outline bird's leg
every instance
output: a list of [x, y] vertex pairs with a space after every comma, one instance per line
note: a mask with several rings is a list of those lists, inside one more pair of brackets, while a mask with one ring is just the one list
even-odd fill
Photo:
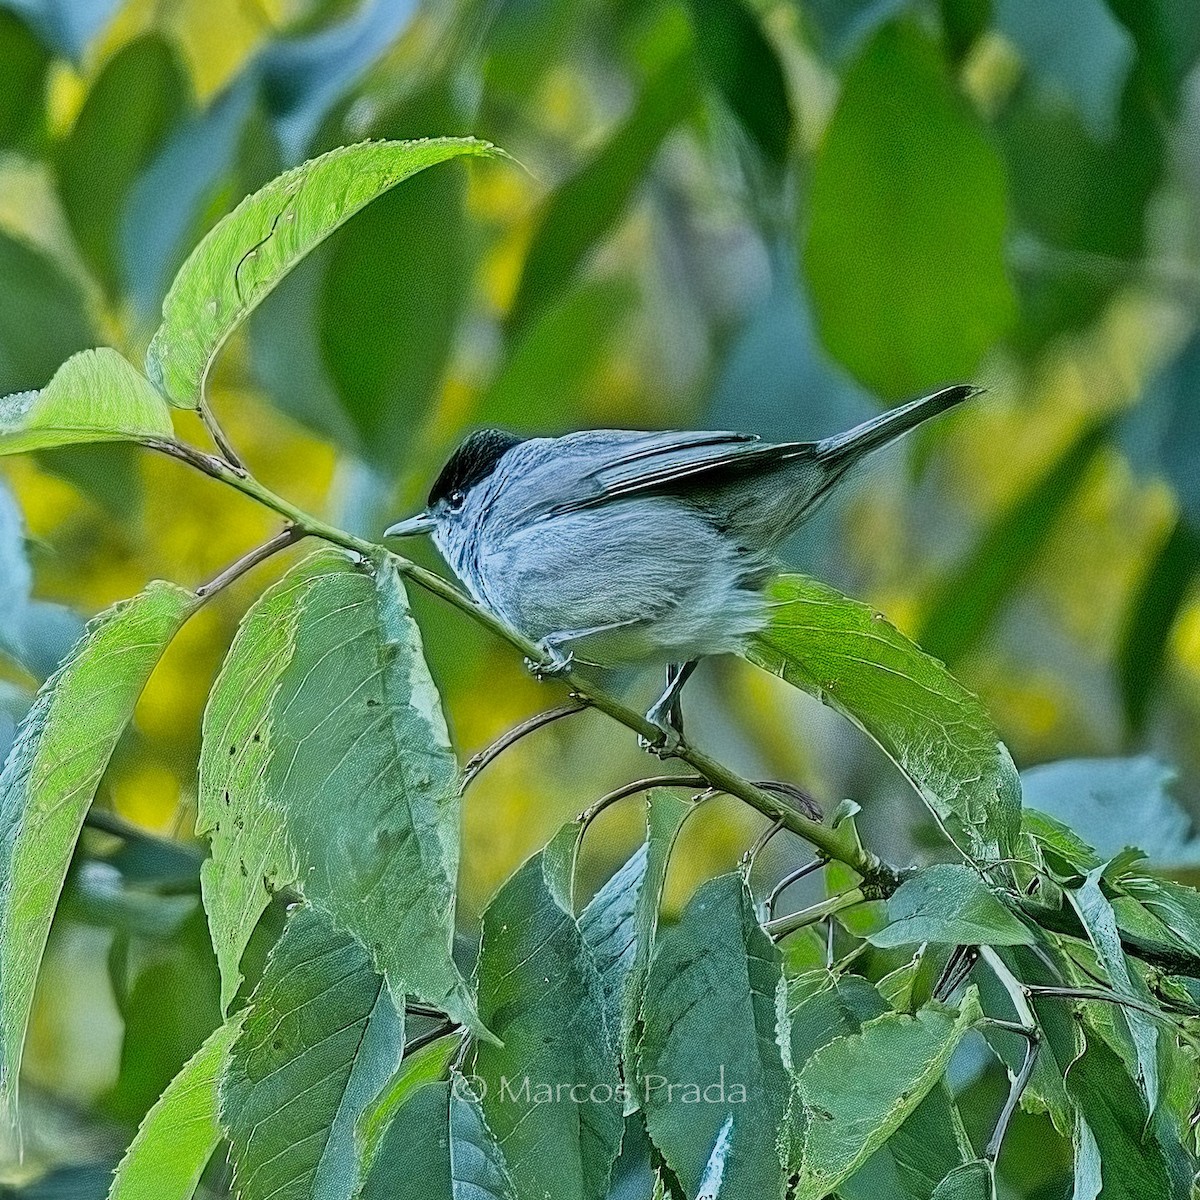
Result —
[[[569, 647], [571, 643], [639, 623], [642, 618], [631, 618], [594, 627], [556, 632], [545, 636], [538, 644], [543, 653], [550, 661], [545, 663], [526, 658], [524, 663], [534, 676], [540, 680], [560, 676], [569, 672], [576, 661], [574, 653]], [[568, 647], [567, 652], [563, 653], [563, 647]]]
[[643, 747], [665, 756], [674, 752], [682, 741], [683, 729], [681, 691], [698, 664], [696, 659], [681, 664], [669, 664], [667, 668], [667, 683], [664, 692], [646, 714], [646, 719], [662, 731], [662, 737], [653, 742], [643, 738], [639, 739]]

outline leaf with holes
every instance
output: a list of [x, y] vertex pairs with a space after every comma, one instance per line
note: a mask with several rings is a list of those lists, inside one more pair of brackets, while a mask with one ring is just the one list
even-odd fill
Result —
[[451, 958], [459, 841], [457, 770], [440, 705], [401, 581], [391, 564], [360, 565], [341, 552], [327, 549], [306, 559], [258, 601], [244, 620], [208, 702], [201, 759], [198, 831], [212, 836], [212, 858], [202, 866], [203, 893], [222, 973], [223, 1002], [227, 1007], [238, 988], [241, 954], [273, 890], [292, 885], [367, 946], [395, 996], [412, 993], [478, 1029], [472, 997]]

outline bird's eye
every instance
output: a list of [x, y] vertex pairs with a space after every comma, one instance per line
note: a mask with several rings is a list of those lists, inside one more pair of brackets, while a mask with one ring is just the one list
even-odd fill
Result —
[[465, 505], [466, 499], [466, 495], [464, 491], [460, 490], [455, 490], [449, 496], [447, 501], [450, 511], [455, 512], [461, 512]]

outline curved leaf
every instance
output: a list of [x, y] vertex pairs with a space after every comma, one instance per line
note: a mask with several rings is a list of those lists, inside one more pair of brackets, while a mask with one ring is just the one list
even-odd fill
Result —
[[140, 373], [114, 350], [102, 348], [76, 353], [59, 368], [47, 386], [39, 391], [18, 393], [0, 398], [0, 455], [81, 443], [170, 439], [174, 437], [169, 408]]
[[221, 1137], [218, 1115], [218, 1083], [228, 1060], [230, 1047], [240, 1031], [244, 1014], [238, 1014], [214, 1031], [195, 1055], [185, 1064], [143, 1120], [134, 1139], [118, 1166], [107, 1200], [191, 1200], [200, 1178]]
[[403, 1053], [404, 1021], [361, 943], [335, 929], [327, 917], [310, 907], [294, 908], [249, 1003], [241, 1035], [232, 1048], [220, 1092], [221, 1119], [232, 1143], [236, 1194], [246, 1200], [342, 1200], [355, 1194], [361, 1180], [355, 1125], [395, 1072]]
[[982, 705], [942, 665], [901, 634], [876, 611], [804, 576], [783, 576], [769, 590], [772, 607], [770, 626], [753, 638], [746, 657], [838, 710], [866, 732], [894, 761], [963, 852], [987, 861], [1011, 856], [1020, 829], [1021, 785], [1011, 758]]
[[941, 1181], [932, 1194], [930, 1200], [992, 1200], [994, 1190], [991, 1166], [982, 1160], [976, 1160], [962, 1165], [954, 1170]]
[[85, 816], [106, 767], [150, 675], [167, 645], [199, 603], [193, 593], [160, 581], [96, 619], [64, 666], [44, 685], [19, 730], [0, 777], [0, 1039], [2, 1043], [3, 1093], [15, 1103], [22, 1048], [33, 999], [34, 987], [56, 905]]
[[938, 47], [914, 20], [898, 19], [878, 31], [849, 71], [817, 161], [808, 203], [809, 224], [804, 262], [824, 345], [860, 380], [885, 397], [907, 396], [973, 372], [984, 352], [1008, 329], [1016, 309], [1003, 258], [1008, 215], [1003, 167], [973, 110], [955, 91]]
[[974, 870], [962, 864], [937, 864], [924, 869], [905, 881], [887, 901], [888, 925], [868, 937], [868, 941], [882, 948], [931, 942], [959, 945], [1029, 945], [1035, 942], [1035, 935], [997, 897]]
[[180, 269], [163, 303], [163, 320], [147, 351], [147, 373], [169, 400], [180, 407], [198, 408], [210, 366], [228, 337], [290, 270], [312, 249], [374, 199], [424, 168], [461, 156], [489, 156], [501, 153], [489, 144], [473, 139], [444, 138], [404, 142], [367, 142], [335, 149], [281, 175], [245, 199], [201, 240]]
[[786, 1030], [781, 1029], [783, 985], [778, 951], [759, 927], [742, 877], [734, 872], [710, 881], [695, 894], [676, 927], [662, 934], [647, 975], [637, 1050], [637, 1087], [651, 1139], [690, 1197], [704, 1196], [703, 1184], [719, 1161], [725, 1196], [780, 1197], [785, 1187], [780, 1135], [792, 1091], [783, 1051]]
[[839, 1038], [817, 1050], [800, 1073], [799, 1086], [807, 1119], [804, 1153], [795, 1200], [820, 1200], [833, 1191], [888, 1140], [942, 1076], [962, 1036], [981, 1016], [977, 993], [969, 990], [958, 1012], [933, 1004], [912, 1015], [888, 1013], [866, 1024], [858, 1034]]
[[584, 1200], [605, 1195], [623, 1132], [617, 1065], [605, 1019], [603, 986], [575, 921], [559, 907], [549, 889], [540, 853], [508, 880], [486, 909], [477, 972], [480, 1017], [504, 1045], [475, 1045], [465, 1069], [484, 1084], [483, 1113], [502, 1151], [518, 1196], [552, 1196], [556, 1200]]
[[473, 1000], [451, 957], [459, 840], [457, 768], [437, 695], [399, 576], [391, 565], [359, 566], [341, 552], [329, 550], [310, 556], [260, 599], [244, 619], [206, 708], [201, 759], [198, 831], [212, 836], [212, 857], [202, 867], [202, 889], [221, 969], [223, 1005], [228, 1006], [238, 988], [241, 954], [273, 890], [292, 885], [366, 945], [395, 997], [411, 992], [478, 1030]]

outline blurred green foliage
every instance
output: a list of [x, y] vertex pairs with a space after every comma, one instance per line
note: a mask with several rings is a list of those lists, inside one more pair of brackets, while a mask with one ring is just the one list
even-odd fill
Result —
[[[300, 159], [361, 138], [471, 133], [503, 145], [522, 163], [440, 167], [382, 198], [299, 267], [238, 334], [211, 381], [212, 403], [254, 468], [299, 502], [369, 536], [415, 505], [455, 438], [481, 422], [551, 432], [582, 425], [736, 427], [775, 437], [824, 435], [885, 402], [962, 377], [989, 385], [989, 395], [917, 443], [906, 471], [897, 452], [797, 538], [791, 561], [876, 604], [978, 690], [1023, 768], [1053, 758], [1146, 750], [1179, 765], [1172, 819], [1182, 846], [1200, 806], [1200, 206], [1200, 8], [1182, 0], [358, 0], [7, 0], [0, 16], [0, 394], [41, 387], [72, 352], [110, 343], [140, 361], [170, 280], [196, 239], [248, 192]], [[85, 833], [51, 937], [30, 1036], [24, 1156], [6, 1155], [3, 1179], [26, 1195], [99, 1197], [134, 1125], [218, 1021], [218, 980], [198, 910], [197, 859], [92, 830]], [[81, 447], [5, 462], [0, 518], [0, 745], [85, 618], [158, 576], [197, 584], [270, 532], [265, 514], [171, 464], [110, 447]], [[900, 861], [930, 845], [929, 831], [897, 776], [863, 737], [761, 673], [725, 662], [707, 664], [687, 697], [693, 728], [749, 775], [799, 779], [830, 806], [851, 795], [874, 845]], [[505, 755], [467, 795], [462, 885], [464, 920], [569, 816], [641, 765], [628, 739], [586, 714]], [[101, 789], [105, 813], [186, 840], [195, 824], [201, 704], [250, 592], [241, 586], [198, 614], [159, 666]], [[413, 596], [430, 659], [464, 755], [546, 701], [512, 657], [455, 614]], [[714, 803], [684, 830], [666, 890], [671, 911], [752, 842], [761, 822], [734, 804]], [[1059, 1197], [1066, 1177], [1047, 1118], [1020, 1114], [1000, 1174], [1009, 1195]], [[594, 833], [586, 869], [598, 880], [626, 856], [637, 821], [617, 811]], [[960, 1081], [963, 1112], [995, 1112], [987, 1074]], [[1106, 1044], [1090, 1045], [1075, 1078], [1119, 1076]], [[1155, 862], [1195, 881], [1196, 862], [1155, 845]], [[1097, 1114], [1114, 1140], [1132, 1136], [1120, 1113]], [[776, 838], [760, 871], [793, 865]]]

